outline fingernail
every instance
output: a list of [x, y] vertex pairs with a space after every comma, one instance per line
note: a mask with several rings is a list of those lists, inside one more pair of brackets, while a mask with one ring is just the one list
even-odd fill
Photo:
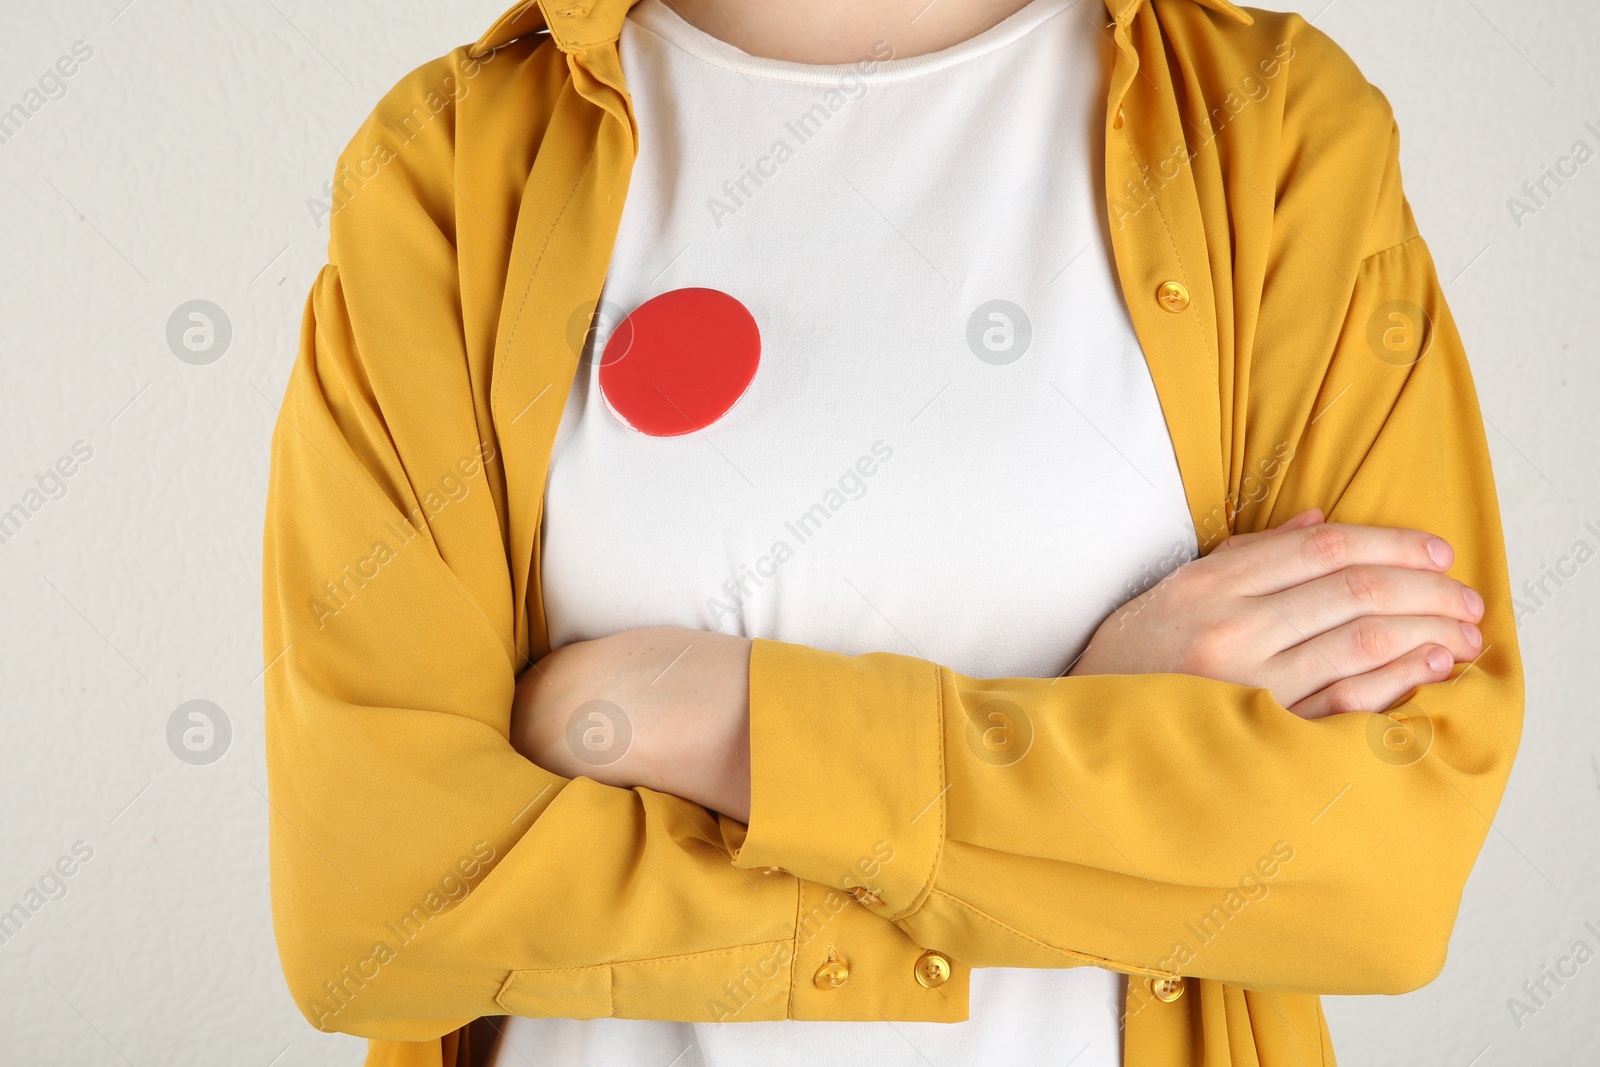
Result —
[[1475, 649], [1481, 647], [1482, 641], [1482, 637], [1481, 632], [1477, 626], [1468, 622], [1461, 622], [1460, 627], [1469, 643]]
[[1426, 654], [1426, 660], [1430, 668], [1437, 673], [1442, 673], [1449, 670], [1453, 663], [1453, 659], [1446, 649], [1435, 647]]
[[1453, 551], [1447, 542], [1437, 537], [1430, 537], [1427, 542], [1427, 549], [1434, 562], [1441, 567], [1448, 567], [1453, 558]]
[[1482, 597], [1473, 589], [1468, 587], [1463, 590], [1463, 597], [1469, 612], [1480, 617], [1484, 609], [1484, 603]]

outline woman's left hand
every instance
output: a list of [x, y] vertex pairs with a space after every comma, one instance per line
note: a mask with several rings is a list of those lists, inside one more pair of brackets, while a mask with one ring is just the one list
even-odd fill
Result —
[[545, 769], [568, 778], [582, 777], [624, 788], [643, 787], [678, 796], [746, 823], [750, 817], [748, 671], [751, 642], [748, 638], [675, 627], [646, 627], [564, 646], [548, 654], [519, 678], [511, 718], [511, 743], [521, 754]]

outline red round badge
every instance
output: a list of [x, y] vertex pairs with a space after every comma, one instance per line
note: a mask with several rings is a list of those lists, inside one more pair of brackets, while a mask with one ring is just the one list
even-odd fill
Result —
[[606, 342], [599, 372], [600, 389], [609, 408], [626, 426], [648, 435], [664, 437], [681, 435], [705, 428], [731, 409], [753, 380], [759, 361], [760, 335], [754, 318], [741, 302], [726, 293], [707, 288], [684, 288], [663, 293], [645, 302], [622, 320]]

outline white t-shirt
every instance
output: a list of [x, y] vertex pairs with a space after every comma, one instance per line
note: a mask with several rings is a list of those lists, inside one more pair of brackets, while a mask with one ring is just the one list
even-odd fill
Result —
[[[606, 282], [595, 354], [580, 365], [557, 433], [547, 488], [541, 572], [552, 647], [646, 625], [671, 625], [796, 642], [853, 654], [883, 649], [924, 657], [976, 678], [1052, 677], [1068, 669], [1104, 616], [1198, 552], [1170, 437], [1111, 263], [1101, 181], [1107, 47], [1099, 27], [1065, 0], [1037, 0], [976, 38], [928, 56], [823, 66], [754, 58], [693, 28], [659, 0], [644, 0], [630, 11], [619, 43], [641, 142]], [[496, 1067], [772, 1067], [1054, 1064], [1105, 1067], [1121, 1063], [1122, 976], [1086, 968], [974, 970], [968, 1020], [959, 1024], [508, 1019]], [[759, 365], [745, 393], [703, 431], [653, 437], [627, 426], [602, 395], [599, 355], [617, 318], [670, 289], [715, 288], [743, 303], [760, 331]]]

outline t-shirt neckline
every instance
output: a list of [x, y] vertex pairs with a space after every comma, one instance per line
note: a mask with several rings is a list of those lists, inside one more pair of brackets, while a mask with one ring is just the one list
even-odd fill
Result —
[[1074, 9], [1080, 0], [1034, 0], [990, 28], [945, 49], [912, 57], [885, 60], [870, 56], [851, 63], [812, 64], [754, 56], [716, 38], [683, 19], [664, 0], [642, 0], [629, 11], [628, 19], [702, 61], [746, 76], [798, 83], [834, 85], [849, 77], [868, 84], [897, 81], [946, 69], [1012, 44], [1052, 18]]

